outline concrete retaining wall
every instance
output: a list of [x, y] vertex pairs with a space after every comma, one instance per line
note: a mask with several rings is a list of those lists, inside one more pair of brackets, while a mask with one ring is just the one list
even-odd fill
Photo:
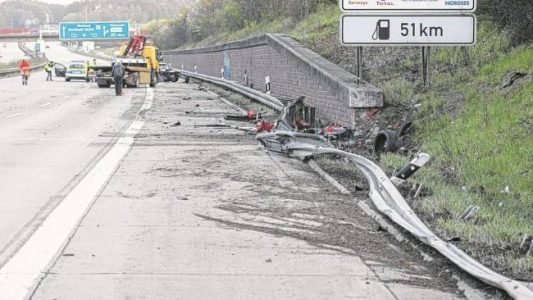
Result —
[[341, 123], [347, 126], [353, 126], [362, 109], [380, 107], [384, 104], [382, 91], [351, 74], [306, 48], [287, 36], [268, 34], [248, 39], [210, 47], [187, 50], [176, 50], [164, 52], [165, 61], [171, 63], [174, 68], [182, 68], [188, 71], [195, 72], [195, 66], [198, 73], [213, 76], [222, 77], [222, 69], [225, 78], [252, 87], [257, 90], [266, 92], [265, 77], [269, 76], [271, 81], [270, 86], [272, 95], [281, 99], [294, 99], [301, 96], [306, 96], [306, 104], [316, 108], [317, 117], [325, 121], [332, 121]]

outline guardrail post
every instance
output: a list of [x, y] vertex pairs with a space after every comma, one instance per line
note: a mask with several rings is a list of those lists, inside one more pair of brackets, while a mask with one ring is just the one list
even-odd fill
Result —
[[266, 94], [270, 95], [271, 93], [271, 87], [270, 76], [266, 76], [265, 79]]

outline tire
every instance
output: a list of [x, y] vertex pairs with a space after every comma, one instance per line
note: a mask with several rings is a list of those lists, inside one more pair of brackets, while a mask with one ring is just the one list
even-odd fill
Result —
[[377, 155], [387, 152], [393, 153], [398, 151], [399, 147], [398, 140], [398, 134], [394, 131], [386, 130], [378, 133], [374, 140], [374, 154]]
[[137, 88], [140, 86], [140, 77], [137, 73], [136, 75], [134, 87]]
[[156, 88], [157, 80], [156, 74], [152, 69], [151, 73], [150, 82], [150, 87], [154, 88], [155, 86]]
[[98, 82], [97, 84], [99, 88], [109, 88], [110, 86], [110, 84], [108, 83], [100, 83]]
[[70, 78], [66, 77], [65, 80], [66, 82], [70, 82], [72, 80]]
[[173, 74], [171, 78], [172, 83], [173, 82], [177, 82], [179, 79], [179, 75], [175, 74]]

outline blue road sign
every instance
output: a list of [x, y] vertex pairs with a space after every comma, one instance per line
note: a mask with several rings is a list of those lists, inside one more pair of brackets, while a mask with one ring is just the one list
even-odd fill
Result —
[[129, 23], [126, 21], [114, 21], [112, 22], [63, 22], [59, 23], [59, 34], [60, 40], [72, 41], [87, 40], [114, 40], [129, 39]]

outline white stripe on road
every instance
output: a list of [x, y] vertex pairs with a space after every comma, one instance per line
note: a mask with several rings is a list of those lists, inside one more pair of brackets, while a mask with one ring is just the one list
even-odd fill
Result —
[[[134, 141], [134, 137], [144, 125], [145, 121], [138, 115], [122, 136], [109, 151], [52, 212], [30, 238], [4, 266], [0, 271], [0, 298], [13, 300], [24, 299], [30, 296], [33, 290], [53, 262], [55, 258], [63, 248], [95, 198], [101, 190], [122, 159], [128, 152]], [[145, 102], [140, 112], [151, 109], [154, 94], [152, 89], [147, 88]]]

